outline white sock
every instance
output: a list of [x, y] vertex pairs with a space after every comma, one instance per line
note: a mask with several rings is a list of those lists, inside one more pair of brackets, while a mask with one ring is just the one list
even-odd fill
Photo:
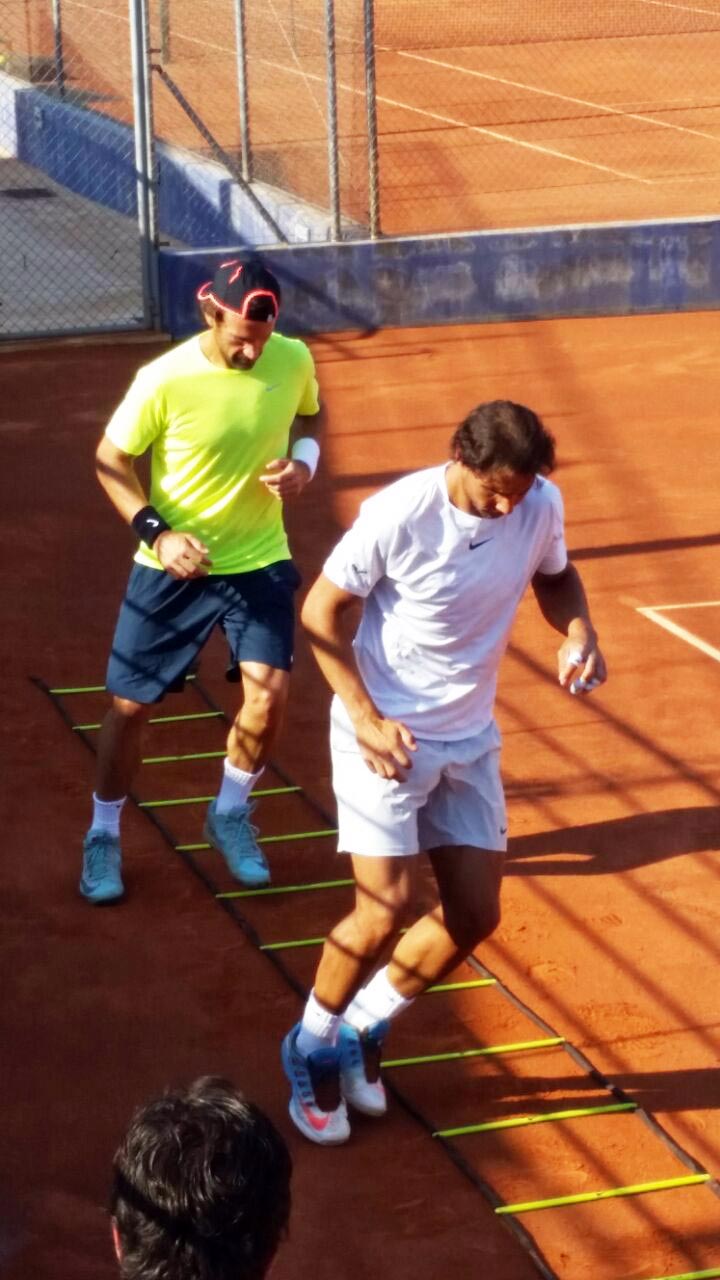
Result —
[[336, 1044], [341, 1020], [341, 1015], [331, 1013], [318, 1003], [313, 990], [310, 995], [303, 1016], [300, 1030], [296, 1042], [299, 1052], [305, 1056], [319, 1049], [332, 1047]]
[[414, 998], [403, 997], [391, 984], [387, 978], [387, 966], [375, 974], [365, 986], [359, 990], [343, 1014], [343, 1020], [360, 1032], [381, 1021], [391, 1019], [411, 1005]]
[[251, 790], [263, 772], [263, 767], [256, 773], [248, 773], [231, 764], [227, 757], [224, 762], [224, 770], [222, 782], [216, 801], [216, 813], [225, 813], [232, 809], [240, 807], [247, 803]]
[[93, 792], [93, 809], [92, 828], [107, 831], [110, 835], [119, 836], [120, 816], [126, 797], [122, 797], [118, 800], [106, 801], [100, 800]]

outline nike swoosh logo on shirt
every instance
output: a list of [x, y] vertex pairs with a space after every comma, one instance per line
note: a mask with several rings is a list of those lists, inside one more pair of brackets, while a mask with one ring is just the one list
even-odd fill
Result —
[[476, 543], [470, 542], [469, 545], [469, 549], [472, 550], [477, 548], [487, 543], [493, 539], [485, 539]]
[[266, 384], [265, 389], [266, 392], [274, 391], [273, 390], [278, 388], [282, 384], [278, 383], [267, 385]]

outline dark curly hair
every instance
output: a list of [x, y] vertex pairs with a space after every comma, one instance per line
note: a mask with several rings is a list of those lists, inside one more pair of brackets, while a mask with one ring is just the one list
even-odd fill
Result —
[[456, 430], [451, 441], [452, 457], [476, 473], [497, 469], [506, 469], [515, 473], [529, 475], [550, 473], [555, 465], [555, 439], [534, 412], [526, 407], [509, 401], [497, 400], [480, 404], [470, 412]]
[[283, 1138], [260, 1108], [245, 1100], [230, 1082], [217, 1077], [202, 1077], [185, 1089], [171, 1091], [138, 1109], [114, 1158], [110, 1208], [117, 1226], [121, 1251], [120, 1267], [123, 1280], [262, 1280], [286, 1230], [290, 1211], [291, 1158]]

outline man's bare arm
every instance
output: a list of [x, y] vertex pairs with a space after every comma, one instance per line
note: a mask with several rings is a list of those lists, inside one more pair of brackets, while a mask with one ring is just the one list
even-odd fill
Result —
[[114, 445], [105, 434], [101, 439], [96, 452], [96, 474], [100, 484], [117, 510], [127, 523], [131, 523], [134, 516], [149, 503], [135, 470], [135, 459]]
[[363, 757], [371, 770], [386, 778], [401, 778], [412, 763], [408, 752], [416, 749], [414, 735], [401, 723], [384, 717], [372, 700], [361, 678], [353, 655], [351, 616], [354, 606], [359, 605], [359, 598], [334, 584], [322, 573], [307, 596], [301, 615], [316, 660], [327, 682], [343, 703], [353, 724]]
[[590, 688], [607, 680], [606, 664], [598, 645], [597, 635], [591, 620], [589, 606], [582, 581], [576, 567], [569, 562], [561, 573], [554, 575], [536, 573], [532, 580], [532, 586], [543, 616], [552, 627], [566, 637], [558, 652], [558, 673], [561, 686], [566, 687], [573, 681], [583, 681], [586, 687], [592, 681]]
[[327, 411], [322, 403], [317, 414], [311, 415], [296, 415], [290, 430], [290, 456], [286, 458], [269, 460], [261, 479], [271, 493], [282, 500], [297, 496], [312, 479], [314, 468], [300, 458], [292, 456], [295, 447], [300, 440], [313, 440], [319, 445], [319, 438], [327, 423]]
[[[103, 436], [96, 451], [96, 472], [99, 482], [115, 508], [128, 524], [132, 524], [134, 517], [148, 505], [148, 499], [136, 473], [134, 458], [118, 448], [107, 436]], [[205, 576], [211, 566], [207, 547], [195, 535], [173, 530], [167, 530], [160, 533], [153, 543], [153, 549], [163, 567], [170, 576], [180, 579], [187, 579]]]

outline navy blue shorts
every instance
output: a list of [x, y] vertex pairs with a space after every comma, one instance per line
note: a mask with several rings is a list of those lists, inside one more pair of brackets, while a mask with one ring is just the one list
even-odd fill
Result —
[[234, 663], [257, 662], [279, 669], [291, 670], [294, 635], [294, 594], [302, 579], [291, 560], [283, 560], [255, 571], [225, 575], [211, 575], [198, 579], [178, 580], [164, 572], [134, 564], [115, 631], [106, 678], [107, 687], [112, 694], [145, 704], [160, 701], [167, 692], [181, 691], [187, 672], [217, 625], [226, 635]]

